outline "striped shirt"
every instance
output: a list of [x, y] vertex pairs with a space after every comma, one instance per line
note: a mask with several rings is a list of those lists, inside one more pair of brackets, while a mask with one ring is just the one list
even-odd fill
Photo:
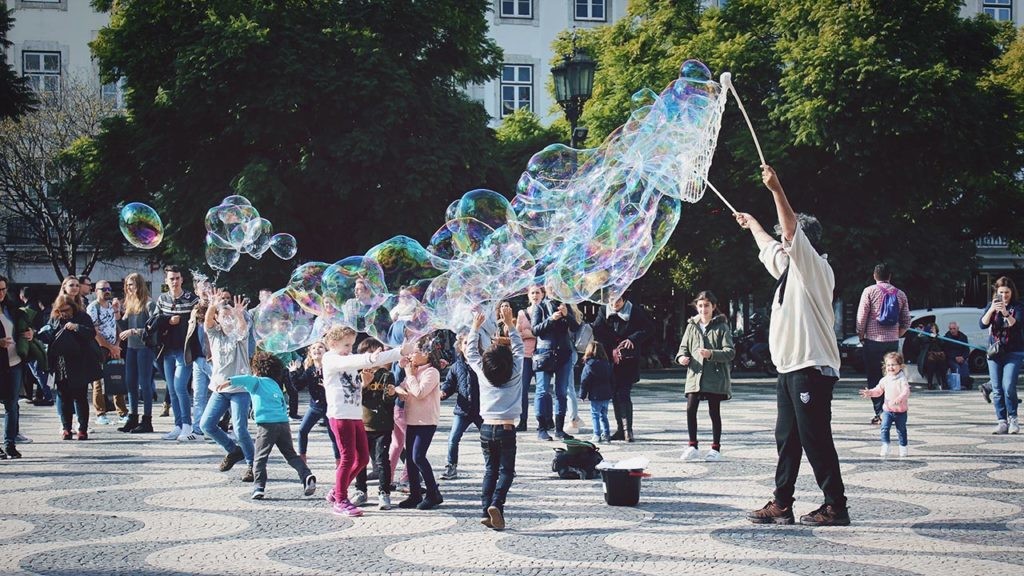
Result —
[[867, 287], [863, 290], [858, 308], [857, 321], [857, 333], [862, 339], [880, 342], [891, 342], [898, 341], [900, 337], [910, 326], [910, 315], [907, 297], [903, 291], [897, 289], [897, 297], [900, 309], [899, 321], [896, 325], [886, 326], [880, 325], [877, 319], [884, 300], [883, 288], [890, 292], [895, 288], [887, 282], [878, 281], [873, 285]]

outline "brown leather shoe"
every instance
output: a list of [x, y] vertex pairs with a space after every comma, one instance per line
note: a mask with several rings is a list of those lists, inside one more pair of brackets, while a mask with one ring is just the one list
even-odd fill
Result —
[[759, 524], [766, 524], [771, 523], [787, 525], [794, 524], [794, 515], [791, 507], [782, 507], [776, 504], [775, 500], [770, 500], [765, 506], [760, 509], [748, 513], [748, 518], [751, 522]]
[[816, 510], [808, 514], [802, 516], [800, 520], [801, 524], [811, 526], [848, 526], [850, 521], [847, 508], [838, 509], [829, 504], [824, 504]]

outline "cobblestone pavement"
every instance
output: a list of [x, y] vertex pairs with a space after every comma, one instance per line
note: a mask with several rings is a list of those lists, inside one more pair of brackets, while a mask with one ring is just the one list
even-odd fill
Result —
[[[250, 501], [250, 487], [239, 480], [239, 466], [227, 474], [216, 471], [223, 453], [211, 443], [178, 444], [159, 440], [159, 435], [123, 435], [110, 426], [95, 426], [89, 442], [59, 441], [54, 409], [22, 405], [22, 431], [36, 440], [21, 447], [23, 460], [0, 462], [0, 574], [88, 575], [271, 574], [771, 574], [976, 574], [1019, 573], [1024, 565], [1024, 436], [992, 436], [993, 412], [977, 392], [914, 392], [909, 405], [910, 457], [879, 459], [878, 428], [869, 424], [871, 403], [856, 396], [857, 379], [841, 381], [834, 404], [834, 429], [854, 524], [848, 527], [759, 526], [748, 523], [744, 513], [763, 505], [771, 496], [774, 473], [774, 386], [766, 380], [738, 379], [733, 400], [724, 404], [723, 462], [683, 463], [679, 458], [685, 443], [685, 415], [678, 373], [652, 373], [636, 388], [637, 442], [600, 448], [608, 460], [640, 455], [651, 459], [638, 507], [611, 507], [604, 503], [601, 481], [558, 480], [550, 470], [553, 442], [539, 442], [532, 433], [520, 435], [517, 476], [507, 508], [507, 531], [491, 531], [478, 524], [478, 491], [483, 462], [473, 429], [461, 442], [460, 479], [442, 483], [445, 503], [435, 511], [378, 510], [369, 506], [364, 518], [335, 517], [322, 498], [334, 475], [325, 428], [314, 430], [309, 461], [321, 484], [316, 497], [304, 498], [291, 470], [275, 452], [270, 462], [266, 501]], [[821, 496], [806, 464], [797, 487], [797, 516], [818, 507]], [[429, 453], [437, 474], [443, 469], [451, 402]], [[710, 446], [709, 421], [702, 407], [700, 418], [702, 449]], [[171, 418], [155, 418], [159, 432], [171, 428]]]

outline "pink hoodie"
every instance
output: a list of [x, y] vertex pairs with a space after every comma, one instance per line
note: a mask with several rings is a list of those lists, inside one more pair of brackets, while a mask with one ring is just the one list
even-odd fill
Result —
[[904, 413], [908, 411], [908, 401], [910, 393], [910, 388], [905, 374], [902, 370], [893, 376], [887, 375], [883, 377], [875, 387], [867, 392], [868, 397], [876, 397], [880, 396], [884, 393], [885, 396], [884, 411], [895, 413]]

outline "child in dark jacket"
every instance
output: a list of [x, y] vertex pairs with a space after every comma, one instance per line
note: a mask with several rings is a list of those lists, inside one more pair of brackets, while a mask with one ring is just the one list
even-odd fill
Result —
[[464, 434], [471, 424], [477, 425], [478, 430], [482, 422], [480, 411], [479, 385], [477, 376], [470, 368], [465, 359], [463, 348], [465, 344], [463, 335], [459, 335], [456, 340], [457, 360], [450, 366], [445, 381], [441, 384], [442, 400], [456, 395], [456, 405], [453, 412], [453, 421], [449, 435], [446, 467], [441, 479], [449, 480], [458, 478], [457, 468], [459, 453], [459, 444]]
[[610, 427], [607, 414], [609, 402], [613, 396], [612, 381], [612, 367], [608, 361], [604, 348], [600, 342], [594, 340], [587, 346], [584, 356], [584, 365], [581, 377], [580, 399], [590, 399], [593, 430], [592, 442], [610, 443]]
[[[395, 390], [395, 378], [388, 367], [366, 368], [360, 372], [362, 380], [362, 400], [363, 422], [371, 457], [371, 463], [379, 479], [378, 500], [378, 509], [383, 510], [391, 509], [390, 494], [392, 479], [389, 455], [394, 425], [395, 402], [397, 397]], [[364, 467], [357, 475], [355, 482], [356, 489], [351, 500], [354, 505], [359, 506], [367, 501], [367, 468]], [[384, 349], [383, 344], [374, 338], [365, 338], [358, 346], [357, 353], [362, 354], [377, 352]]]
[[[323, 342], [315, 342], [309, 347], [305, 361], [301, 364], [297, 361], [293, 361], [289, 366], [289, 376], [296, 391], [306, 389], [310, 397], [309, 406], [301, 422], [298, 432], [298, 451], [301, 458], [306, 462], [309, 433], [318, 422], [326, 420], [327, 403], [322, 374], [321, 360], [327, 349]], [[336, 462], [340, 457], [336, 439], [330, 427], [327, 428]]]

